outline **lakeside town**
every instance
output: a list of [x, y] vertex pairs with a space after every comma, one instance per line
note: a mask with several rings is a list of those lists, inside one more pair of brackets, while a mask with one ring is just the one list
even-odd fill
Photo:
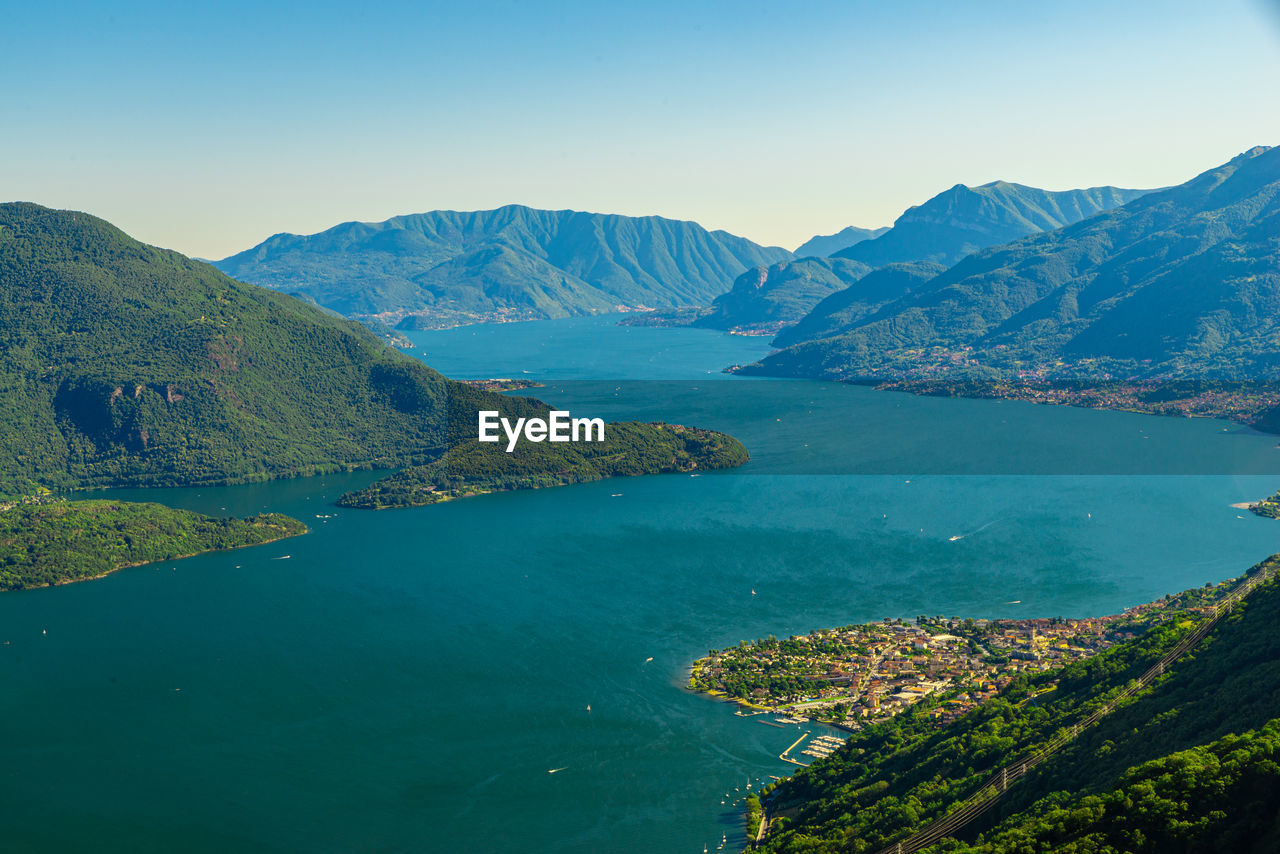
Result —
[[41, 506], [66, 502], [66, 498], [62, 496], [56, 496], [47, 487], [37, 486], [31, 494], [0, 497], [0, 512], [5, 512], [19, 506]]
[[940, 726], [949, 723], [995, 695], [1019, 676], [1054, 669], [1093, 655], [1140, 634], [1157, 622], [1191, 614], [1208, 614], [1239, 580], [1231, 579], [1133, 607], [1120, 614], [1091, 618], [978, 619], [919, 616], [913, 621], [886, 618], [879, 622], [812, 631], [809, 635], [780, 640], [772, 636], [710, 653], [693, 664], [690, 689], [737, 702], [745, 712], [776, 714], [778, 723], [790, 724], [812, 719], [852, 730], [883, 720], [932, 697], [929, 713]]
[[1065, 405], [1181, 417], [1210, 417], [1251, 424], [1280, 404], [1280, 393], [1269, 383], [1194, 381], [1170, 376], [1138, 378], [1147, 362], [1136, 364], [1100, 358], [1081, 358], [1032, 368], [1010, 365], [995, 374], [975, 361], [972, 346], [951, 347], [934, 345], [897, 351], [896, 370], [874, 382], [877, 389], [904, 391], [922, 395], [1012, 399], [1041, 404]]

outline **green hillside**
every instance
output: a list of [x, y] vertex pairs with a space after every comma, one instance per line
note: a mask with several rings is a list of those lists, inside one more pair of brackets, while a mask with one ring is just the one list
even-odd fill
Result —
[[623, 476], [712, 470], [739, 466], [748, 461], [747, 450], [734, 438], [714, 431], [659, 423], [620, 422], [607, 424], [603, 443], [534, 444], [522, 439], [511, 454], [498, 445], [478, 442], [472, 437], [450, 449], [444, 456], [431, 464], [406, 468], [360, 491], [343, 496], [339, 505], [369, 509], [426, 505], [463, 496], [489, 492], [557, 486]]
[[620, 310], [625, 307], [669, 307], [707, 304], [746, 269], [793, 257], [787, 250], [760, 246], [722, 231], [708, 231], [695, 223], [654, 217], [630, 217], [569, 211], [549, 211], [511, 205], [494, 210], [474, 212], [438, 211], [398, 217], [379, 223], [346, 223], [310, 236], [279, 234], [253, 248], [215, 263], [218, 268], [239, 279], [288, 292], [297, 292], [346, 315], [390, 314], [405, 317], [406, 328], [487, 320], [552, 318]]
[[932, 262], [891, 263], [872, 271], [848, 286], [831, 294], [818, 303], [805, 315], [792, 325], [782, 329], [773, 342], [775, 346], [784, 347], [794, 343], [823, 338], [836, 334], [875, 312], [884, 306], [918, 290], [945, 269], [942, 265]]
[[57, 500], [22, 504], [0, 509], [0, 590], [13, 590], [95, 578], [118, 569], [156, 561], [176, 559], [206, 552], [261, 544], [306, 533], [303, 523], [281, 514], [267, 514], [246, 519], [218, 519], [153, 503], [133, 503], [108, 500], [68, 501]]
[[984, 248], [1009, 242], [1034, 233], [1057, 229], [1129, 202], [1149, 191], [1102, 187], [1078, 190], [1052, 191], [1001, 181], [974, 187], [959, 184], [919, 205], [905, 211], [887, 232], [876, 239], [860, 242], [836, 253], [836, 257], [852, 259], [876, 267], [898, 262], [929, 261], [950, 266], [970, 254]]
[[[764, 798], [773, 819], [763, 849], [778, 852], [873, 852], [906, 839], [983, 788], [1001, 767], [1029, 756], [1117, 698], [1118, 706], [1010, 785], [1004, 797], [969, 825], [920, 850], [1003, 852], [1118, 852], [1269, 851], [1280, 841], [1280, 768], [1274, 760], [1280, 744], [1280, 641], [1273, 629], [1280, 617], [1280, 585], [1265, 581], [1188, 652], [1163, 669], [1149, 685], [1126, 695], [1126, 689], [1206, 618], [1193, 613], [1163, 622], [1135, 639], [1065, 668], [1017, 680], [997, 696], [945, 728], [932, 723], [932, 700], [855, 736], [841, 750], [779, 785]], [[1274, 572], [1278, 558], [1272, 558], [1249, 573]]]
[[0, 493], [27, 492], [32, 482], [58, 487], [122, 484], [163, 485], [242, 481], [358, 466], [386, 466], [435, 456], [444, 442], [443, 404], [457, 386], [423, 365], [387, 347], [360, 326], [283, 295], [237, 282], [204, 263], [139, 243], [102, 220], [85, 214], [18, 203], [0, 205], [0, 392], [7, 404], [0, 416]]

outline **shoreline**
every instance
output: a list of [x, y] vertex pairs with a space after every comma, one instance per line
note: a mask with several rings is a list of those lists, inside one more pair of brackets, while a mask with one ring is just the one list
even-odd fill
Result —
[[[1215, 404], [1203, 397], [1210, 392], [1189, 395], [1170, 401], [1147, 402], [1137, 399], [1134, 395], [1159, 389], [1159, 385], [1144, 389], [1117, 390], [1110, 402], [1103, 395], [1108, 391], [1104, 385], [1085, 386], [1079, 389], [1052, 386], [1016, 385], [999, 388], [979, 388], [969, 389], [944, 383], [938, 385], [908, 379], [866, 380], [835, 379], [830, 381], [869, 386], [879, 391], [896, 391], [924, 397], [953, 397], [957, 398], [1020, 401], [1039, 405], [1064, 406], [1082, 409], [1123, 412], [1164, 417], [1201, 418], [1221, 420], [1268, 436], [1280, 436], [1280, 433], [1259, 428], [1256, 424], [1267, 412], [1280, 405], [1280, 393], [1254, 405]], [[1181, 408], [1171, 405], [1177, 401], [1186, 401], [1186, 406]]]
[[[1103, 644], [1084, 654], [1065, 658], [1059, 657], [1041, 658], [1039, 653], [1034, 654], [1036, 662], [1047, 661], [1050, 666], [1037, 668], [1039, 672], [1069, 665], [1074, 661], [1092, 658], [1120, 640], [1105, 641], [1109, 632], [1115, 633], [1115, 637], [1124, 637], [1118, 633], [1139, 628], [1144, 632], [1149, 629], [1153, 618], [1157, 618], [1165, 610], [1180, 610], [1190, 614], [1203, 611], [1206, 606], [1200, 602], [1177, 604], [1177, 598], [1202, 591], [1203, 587], [1170, 593], [1172, 600], [1161, 598], [1134, 606], [1119, 614], [1090, 618], [1067, 618], [1063, 621], [1073, 630], [1079, 630], [1069, 638], [1084, 638], [1092, 629], [1096, 636], [1094, 640]], [[768, 703], [768, 697], [761, 698], [764, 704], [731, 695], [720, 682], [713, 688], [700, 688], [694, 686], [700, 669], [706, 672], [716, 655], [731, 651], [727, 648], [697, 659], [688, 666], [685, 684], [690, 692], [736, 705], [735, 715], [746, 717], [762, 714], [774, 714], [806, 719], [812, 723], [832, 727], [852, 734], [860, 731], [861, 727], [840, 721], [830, 720], [809, 713], [809, 709], [789, 707], [812, 704], [820, 698], [793, 700], [781, 705]], [[1038, 627], [1047, 633], [1053, 628], [1044, 629], [1040, 624], [1062, 618], [1030, 617], [1015, 618], [994, 618], [977, 622], [992, 625], [1011, 624], [1016, 632], [1024, 624], [1030, 625], [1033, 639]], [[1247, 581], [1249, 573], [1239, 576], [1222, 580], [1212, 587], [1216, 597], [1229, 595], [1230, 591]], [[815, 705], [812, 711], [819, 711], [836, 703], [861, 702], [862, 688], [853, 697], [831, 696], [825, 699], [828, 706]], [[980, 680], [999, 688], [1001, 680], [1011, 678], [1010, 673], [992, 673]], [[904, 710], [909, 704], [891, 714], [868, 717], [863, 726], [871, 725], [891, 717]], [[882, 654], [862, 680], [882, 678], [874, 674], [886, 656]], [[952, 684], [951, 689], [929, 691], [925, 696], [931, 698], [953, 693], [956, 686]], [[851, 627], [857, 629], [883, 628], [892, 624], [873, 622]], [[1011, 661], [1024, 659], [1017, 649], [1010, 647], [1005, 666]], [[891, 646], [916, 638], [895, 638], [892, 631], [886, 635]], [[913, 621], [900, 623], [909, 626], [929, 634], [923, 626]], [[986, 701], [987, 696], [975, 697], [977, 706]], [[821, 633], [841, 631], [830, 628], [815, 630]], [[945, 629], [937, 637], [951, 637]], [[953, 623], [963, 623], [962, 618], [950, 618]], [[1033, 640], [1029, 651], [1034, 653], [1036, 648]], [[1076, 653], [1084, 653], [1085, 648], [1080, 648]], [[1006, 625], [1002, 628], [1007, 632], [1011, 628]], [[1022, 668], [1014, 668], [1018, 672], [1024, 672]], [[1060, 639], [1068, 636], [1055, 634]], [[929, 627], [938, 628], [930, 622]], [[716, 678], [708, 674], [707, 679]], [[885, 696], [893, 696], [892, 691]], [[752, 714], [742, 714], [748, 710]], [[797, 640], [795, 636], [788, 640]]]
[[123, 570], [172, 561], [180, 561], [207, 554], [220, 553], [261, 546], [304, 535], [311, 532], [311, 528], [304, 526], [304, 530], [295, 534], [284, 533], [277, 537], [256, 543], [249, 543], [223, 548], [214, 548], [198, 552], [160, 559], [129, 563], [114, 567], [98, 574], [60, 579], [49, 584], [7, 589], [0, 589], [0, 595], [71, 585], [100, 579]]
[[1166, 400], [1149, 401], [1141, 399], [1141, 395], [1172, 387], [1157, 383], [1108, 386], [1103, 382], [1078, 387], [1011, 383], [989, 386], [968, 386], [964, 383], [913, 377], [874, 377], [812, 375], [781, 371], [772, 372], [758, 369], [759, 363], [726, 366], [723, 372], [751, 378], [796, 379], [864, 386], [880, 391], [897, 391], [921, 397], [943, 397], [986, 400], [1013, 400], [1037, 404], [1170, 417], [1203, 418], [1222, 420], [1268, 436], [1280, 436], [1280, 429], [1270, 430], [1257, 426], [1266, 414], [1280, 409], [1280, 388], [1244, 390], [1245, 398], [1251, 392], [1262, 399], [1231, 401], [1232, 392], [1212, 389], [1186, 394]]

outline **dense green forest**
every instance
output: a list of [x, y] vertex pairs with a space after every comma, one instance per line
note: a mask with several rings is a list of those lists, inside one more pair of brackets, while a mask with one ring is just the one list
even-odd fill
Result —
[[407, 468], [339, 500], [341, 506], [375, 509], [423, 505], [471, 494], [508, 490], [537, 488], [593, 481], [611, 477], [708, 470], [738, 466], [749, 459], [745, 447], [733, 437], [715, 431], [660, 423], [617, 422], [606, 425], [603, 442], [534, 443], [521, 439], [514, 451], [507, 454], [504, 443], [479, 443], [473, 434], [431, 464]]
[[761, 246], [722, 231], [709, 231], [692, 222], [652, 217], [632, 217], [569, 211], [550, 211], [510, 205], [490, 211], [437, 211], [398, 217], [379, 223], [345, 223], [313, 235], [276, 234], [258, 246], [215, 263], [220, 269], [247, 282], [301, 294], [346, 315], [407, 313], [406, 328], [499, 319], [550, 318], [615, 311], [622, 306], [670, 307], [707, 304], [747, 268], [771, 264], [793, 256], [782, 248]]
[[245, 519], [215, 518], [158, 504], [99, 500], [71, 501], [45, 500], [38, 503], [21, 503], [0, 511], [0, 590], [13, 590], [90, 579], [124, 567], [194, 555], [205, 552], [260, 544], [305, 533], [304, 523], [280, 514], [266, 514]]
[[452, 441], [447, 421], [450, 407], [507, 409], [512, 399], [452, 381], [385, 344], [363, 327], [293, 298], [230, 279], [207, 264], [136, 242], [104, 221], [84, 214], [19, 203], [0, 205], [0, 393], [6, 404], [0, 415], [0, 495], [30, 493], [35, 486], [167, 485], [240, 482], [358, 467], [386, 468], [435, 460]]
[[1146, 762], [1124, 772], [1112, 789], [1075, 797], [1057, 792], [975, 841], [942, 843], [936, 850], [967, 854], [991, 854], [1013, 851], [1049, 854], [1094, 854], [1098, 852], [1190, 852], [1201, 851], [1260, 852], [1280, 850], [1280, 824], [1276, 812], [1280, 797], [1280, 720], [1275, 718], [1259, 729], [1252, 729]]
[[354, 466], [385, 466], [433, 454], [442, 444], [441, 419], [433, 416], [450, 390], [445, 378], [388, 348], [359, 326], [283, 295], [235, 282], [203, 263], [136, 242], [102, 220], [80, 213], [50, 210], [29, 204], [0, 204], [0, 392], [6, 404], [0, 422], [0, 492], [26, 493], [33, 482], [56, 487], [120, 484], [162, 485], [240, 481]]
[[[953, 840], [938, 842], [930, 851], [1037, 852], [1269, 851], [1275, 849], [1280, 811], [1280, 768], [1274, 759], [1280, 736], [1280, 639], [1273, 630], [1280, 618], [1280, 586], [1273, 579], [1263, 584], [1149, 687], [1138, 692], [1010, 788], [1006, 797]], [[1116, 696], [1192, 629], [1200, 618], [1188, 613], [1159, 623], [1144, 634], [1085, 661], [1014, 682], [997, 697], [941, 730], [931, 722], [929, 701], [854, 736], [841, 750], [773, 788], [764, 798], [773, 821], [764, 848], [776, 852], [872, 852], [907, 837], [981, 788], [997, 768], [1027, 755]], [[1250, 571], [1276, 567], [1277, 557]]]

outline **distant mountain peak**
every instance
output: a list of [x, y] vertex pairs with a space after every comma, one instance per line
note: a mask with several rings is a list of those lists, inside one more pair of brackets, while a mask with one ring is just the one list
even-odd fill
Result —
[[860, 261], [874, 267], [903, 262], [928, 261], [950, 265], [978, 250], [1014, 240], [1041, 231], [1053, 230], [1127, 203], [1149, 191], [1106, 186], [1062, 191], [1050, 191], [1002, 180], [973, 187], [958, 183], [921, 204], [907, 209], [888, 232], [835, 253], [835, 257]]
[[799, 246], [794, 253], [798, 258], [809, 257], [828, 257], [859, 242], [875, 238], [888, 231], [888, 226], [871, 229], [849, 226], [831, 235], [816, 235]]
[[[1251, 383], [1280, 383], [1280, 188], [1280, 149], [1258, 146], [1177, 186], [1154, 191], [1070, 225], [977, 251], [897, 301], [860, 316], [850, 312], [833, 296], [824, 317], [806, 317], [782, 342], [793, 346], [765, 359], [765, 372], [807, 376], [900, 378], [919, 371], [940, 382], [944, 372], [985, 381], [994, 376], [1030, 378], [1036, 382], [1105, 381]], [[841, 255], [851, 257], [893, 236], [900, 226]], [[941, 361], [937, 364], [923, 363], [918, 355], [928, 349]]]
[[279, 290], [304, 293], [322, 306], [354, 316], [416, 317], [433, 325], [548, 318], [636, 309], [707, 305], [747, 269], [792, 258], [784, 248], [762, 246], [723, 231], [709, 231], [695, 222], [654, 216], [636, 217], [569, 210], [552, 211], [511, 204], [484, 211], [440, 210], [397, 216], [381, 222], [348, 222], [310, 236], [278, 235], [255, 247], [215, 263], [220, 270], [243, 280]]
[[[746, 272], [736, 280], [732, 289], [716, 299], [711, 311], [694, 325], [758, 334], [775, 333], [799, 321], [829, 297], [855, 284], [873, 269], [897, 264], [924, 265], [872, 279], [860, 310], [841, 304], [841, 317], [846, 319], [863, 310], [919, 286], [923, 271], [940, 264], [944, 268], [981, 249], [1073, 223], [1136, 198], [1146, 191], [1104, 187], [1054, 192], [1000, 180], [974, 187], [959, 183], [903, 213], [891, 228], [874, 233], [850, 228], [832, 236], [815, 238], [798, 247], [796, 260]], [[831, 241], [845, 235], [855, 237], [845, 247], [829, 252]], [[830, 319], [809, 326], [827, 328], [834, 323]]]

